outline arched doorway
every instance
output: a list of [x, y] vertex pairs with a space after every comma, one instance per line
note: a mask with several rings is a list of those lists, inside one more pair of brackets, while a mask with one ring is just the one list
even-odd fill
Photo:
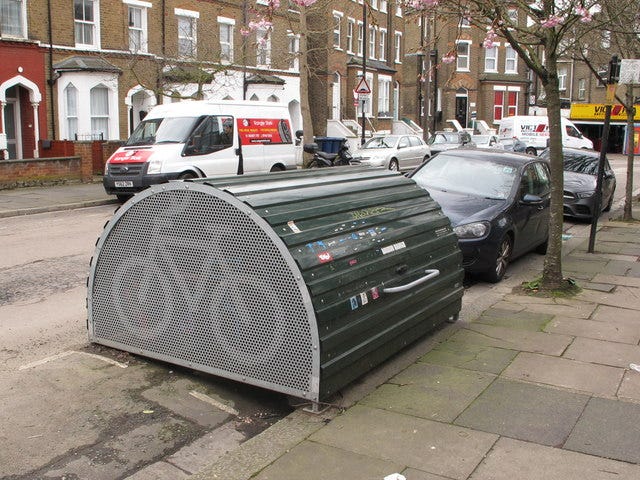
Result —
[[40, 132], [40, 119], [38, 109], [41, 99], [40, 89], [35, 83], [22, 76], [18, 75], [0, 84], [0, 124], [7, 137], [7, 152], [0, 152], [0, 157], [11, 159], [22, 158], [35, 158], [39, 156], [38, 144]]
[[128, 108], [128, 121], [129, 125], [128, 132], [130, 135], [133, 131], [146, 115], [157, 103], [156, 97], [153, 92], [140, 86], [130, 89], [125, 99], [125, 103]]
[[468, 112], [468, 91], [464, 88], [459, 88], [456, 92], [455, 113], [455, 117], [457, 121], [461, 124], [463, 128], [467, 128]]

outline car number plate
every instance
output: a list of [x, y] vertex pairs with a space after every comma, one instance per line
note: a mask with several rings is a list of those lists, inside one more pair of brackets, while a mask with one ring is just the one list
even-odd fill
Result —
[[115, 181], [115, 187], [120, 188], [133, 187], [133, 181]]

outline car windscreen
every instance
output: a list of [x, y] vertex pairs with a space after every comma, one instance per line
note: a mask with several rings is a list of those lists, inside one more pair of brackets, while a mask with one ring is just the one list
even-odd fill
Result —
[[394, 137], [374, 137], [367, 141], [362, 147], [364, 149], [392, 148], [395, 144], [398, 138]]
[[443, 133], [439, 133], [433, 135], [428, 142], [430, 145], [435, 144], [441, 144], [458, 143], [459, 139], [457, 134], [454, 133], [450, 134]]
[[507, 164], [493, 161], [488, 158], [476, 158], [440, 153], [415, 172], [411, 177], [419, 185], [428, 190], [434, 189], [443, 191], [460, 193], [494, 199], [507, 199], [511, 192], [518, 177], [518, 167]]
[[138, 125], [125, 144], [125, 146], [146, 145], [169, 143], [183, 143], [200, 117], [164, 117], [166, 118], [145, 119]]
[[564, 152], [563, 156], [564, 158], [564, 171], [594, 175], [597, 175], [599, 158], [591, 155], [583, 155]]

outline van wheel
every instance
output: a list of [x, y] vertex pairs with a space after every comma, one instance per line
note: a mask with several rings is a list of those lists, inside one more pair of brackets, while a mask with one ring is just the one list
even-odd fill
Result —
[[284, 171], [284, 168], [282, 166], [278, 165], [275, 165], [271, 167], [270, 172], [279, 172]]
[[121, 194], [117, 194], [116, 197], [120, 203], [124, 203], [129, 200], [132, 196], [132, 195]]
[[178, 179], [182, 180], [193, 179], [198, 178], [197, 175], [192, 172], [188, 171], [186, 172], [184, 172], [179, 175]]
[[535, 156], [537, 155], [537, 150], [533, 147], [528, 147], [525, 149], [525, 153], [530, 155]]
[[398, 171], [399, 169], [399, 165], [397, 159], [394, 158], [390, 160], [389, 165], [389, 170], [394, 171]]

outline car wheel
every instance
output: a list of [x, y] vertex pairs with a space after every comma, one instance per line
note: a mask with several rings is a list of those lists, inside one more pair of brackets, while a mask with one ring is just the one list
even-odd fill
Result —
[[425, 155], [423, 159], [423, 163], [427, 161], [430, 157], [429, 155]]
[[118, 201], [121, 203], [124, 203], [129, 200], [132, 196], [132, 195], [121, 194], [117, 194], [116, 196]]
[[179, 175], [178, 179], [183, 180], [192, 179], [197, 178], [197, 175], [195, 173], [188, 171], [186, 172], [184, 172]]
[[399, 165], [397, 159], [394, 158], [390, 160], [389, 165], [389, 170], [394, 171], [398, 171], [399, 169]]
[[537, 155], [537, 151], [536, 148], [532, 147], [528, 147], [525, 149], [525, 153], [531, 155], [535, 156]]
[[535, 252], [542, 255], [545, 255], [547, 251], [548, 247], [548, 236], [547, 239], [541, 244], [536, 247]]
[[486, 279], [491, 283], [496, 283], [502, 280], [507, 269], [512, 252], [513, 246], [513, 241], [509, 235], [505, 235], [500, 242], [497, 250], [493, 264], [493, 269], [486, 273]]
[[609, 200], [607, 204], [603, 210], [603, 212], [608, 212], [611, 210], [614, 198], [614, 192], [612, 192], [610, 196]]

